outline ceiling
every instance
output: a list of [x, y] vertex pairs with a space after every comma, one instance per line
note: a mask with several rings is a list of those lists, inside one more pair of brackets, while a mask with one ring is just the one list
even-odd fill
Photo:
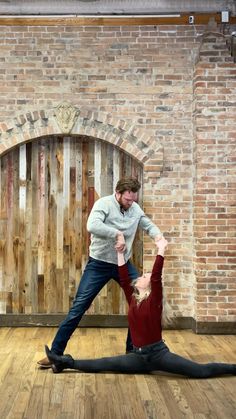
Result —
[[130, 15], [154, 15], [180, 13], [216, 13], [224, 10], [228, 10], [231, 16], [236, 16], [236, 0], [49, 0], [0, 0], [0, 15], [4, 15], [8, 16], [14, 15], [18, 16], [27, 15], [68, 15], [72, 14], [79, 15], [90, 15], [100, 16], [115, 15], [119, 16]]

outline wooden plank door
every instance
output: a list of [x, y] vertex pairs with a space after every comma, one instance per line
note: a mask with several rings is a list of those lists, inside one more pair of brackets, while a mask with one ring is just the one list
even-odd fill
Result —
[[[0, 313], [23, 313], [27, 314], [46, 313], [66, 313], [72, 302], [88, 257], [89, 236], [86, 230], [86, 221], [93, 204], [97, 198], [113, 193], [116, 182], [121, 176], [134, 175], [142, 182], [142, 166], [131, 157], [112, 145], [93, 138], [81, 137], [45, 137], [20, 146], [1, 157], [0, 226]], [[113, 280], [101, 291], [88, 311], [88, 314], [126, 314], [126, 305], [122, 292]], [[142, 269], [142, 238], [140, 232], [135, 241], [133, 259], [138, 268]]]

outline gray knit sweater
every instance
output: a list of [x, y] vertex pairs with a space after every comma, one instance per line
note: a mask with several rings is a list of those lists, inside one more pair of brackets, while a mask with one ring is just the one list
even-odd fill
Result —
[[99, 199], [95, 202], [88, 218], [87, 225], [87, 229], [91, 234], [91, 242], [89, 252], [90, 256], [95, 259], [111, 263], [117, 264], [117, 255], [114, 247], [116, 242], [116, 238], [118, 231], [122, 232], [124, 235], [126, 246], [125, 256], [126, 262], [130, 257], [134, 238], [138, 227], [139, 227], [148, 233], [147, 234], [153, 238], [161, 234], [159, 229], [145, 214], [138, 204], [135, 201], [128, 210], [124, 211], [124, 215], [120, 210], [120, 205], [113, 194]]

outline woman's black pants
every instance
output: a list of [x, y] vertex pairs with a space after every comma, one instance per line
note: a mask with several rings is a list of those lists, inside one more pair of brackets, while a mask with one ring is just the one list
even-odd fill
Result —
[[85, 372], [101, 372], [134, 373], [150, 373], [154, 371], [161, 371], [176, 374], [194, 378], [205, 378], [228, 374], [236, 374], [236, 364], [216, 363], [201, 364], [187, 359], [170, 352], [168, 348], [163, 341], [162, 341], [140, 348], [134, 348], [133, 352], [125, 355], [106, 357], [95, 359], [74, 360], [73, 368]]

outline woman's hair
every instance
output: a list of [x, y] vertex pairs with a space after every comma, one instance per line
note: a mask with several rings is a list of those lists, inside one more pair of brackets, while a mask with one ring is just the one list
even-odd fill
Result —
[[162, 312], [162, 326], [164, 327], [170, 325], [172, 321], [171, 318], [171, 307], [166, 298], [165, 293], [163, 290], [163, 296], [162, 303], [163, 307]]
[[141, 295], [139, 292], [138, 287], [137, 289], [136, 284], [137, 280], [133, 280], [135, 281], [132, 281], [132, 285], [134, 289], [133, 296], [134, 296], [137, 303], [138, 304], [140, 304], [143, 300], [147, 299], [151, 292], [151, 285], [148, 287], [145, 293]]
[[[171, 322], [171, 315], [170, 317], [171, 308], [170, 304], [167, 302], [165, 294], [163, 289], [162, 308], [162, 315], [161, 322], [163, 327], [168, 326]], [[147, 289], [145, 293], [141, 296], [137, 287], [136, 288], [136, 284], [137, 280], [132, 281], [132, 283], [134, 290], [133, 295], [135, 298], [138, 305], [144, 300], [148, 298], [151, 292], [151, 283], [150, 285]]]

